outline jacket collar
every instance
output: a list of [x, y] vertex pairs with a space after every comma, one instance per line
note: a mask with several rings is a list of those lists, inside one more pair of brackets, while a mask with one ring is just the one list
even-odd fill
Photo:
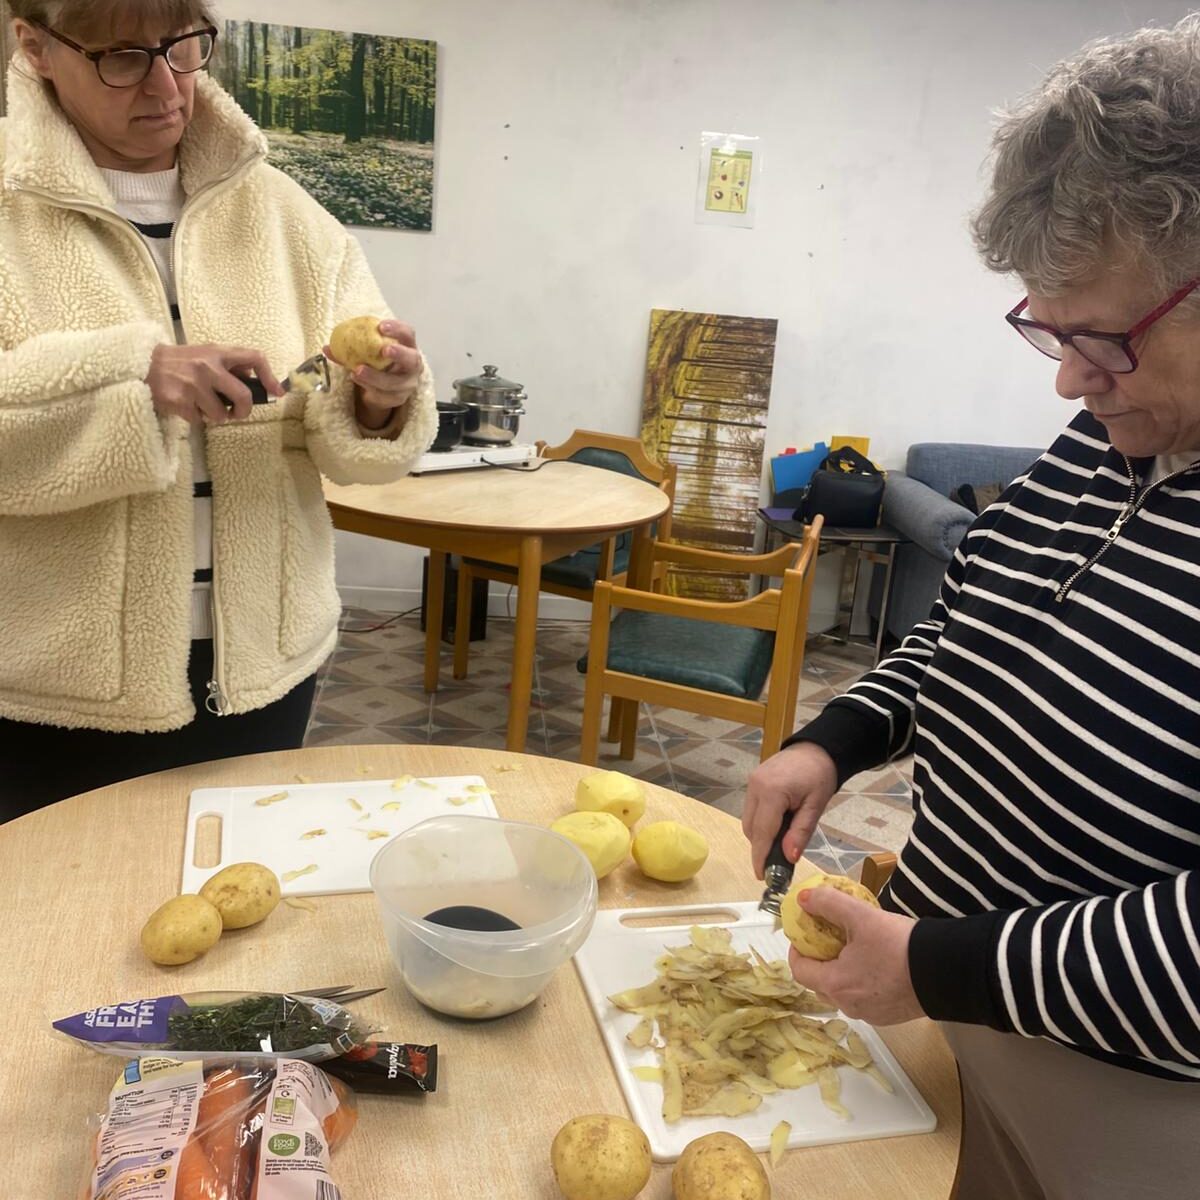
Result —
[[[5, 121], [4, 184], [5, 188], [30, 188], [66, 201], [77, 201], [110, 209], [114, 206], [113, 196], [76, 130], [59, 106], [49, 86], [34, 75], [18, 50], [8, 72], [8, 114]], [[266, 139], [237, 103], [204, 71], [198, 75], [193, 117], [181, 140], [179, 157], [181, 184], [189, 197], [235, 175], [267, 156]]]

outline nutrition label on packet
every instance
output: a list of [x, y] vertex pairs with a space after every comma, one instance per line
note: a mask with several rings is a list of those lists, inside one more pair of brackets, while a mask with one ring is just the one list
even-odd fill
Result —
[[108, 1117], [98, 1140], [92, 1195], [111, 1200], [174, 1200], [176, 1168], [181, 1150], [195, 1127], [204, 1074], [200, 1062], [182, 1062], [164, 1058], [146, 1058], [129, 1063], [110, 1096]]

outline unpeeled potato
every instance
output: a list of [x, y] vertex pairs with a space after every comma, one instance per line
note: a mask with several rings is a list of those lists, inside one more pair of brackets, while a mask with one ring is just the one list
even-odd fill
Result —
[[209, 901], [219, 912], [224, 929], [238, 929], [253, 925], [263, 920], [273, 911], [280, 901], [280, 882], [274, 872], [262, 864], [247, 862], [230, 865], [211, 877], [200, 890], [200, 896]]
[[551, 1162], [556, 1182], [566, 1200], [633, 1200], [648, 1182], [651, 1171], [651, 1152], [647, 1138], [638, 1126], [623, 1117], [608, 1115], [587, 1115], [571, 1119], [559, 1131], [552, 1144]]
[[696, 1139], [687, 1146], [673, 1169], [672, 1184], [675, 1200], [770, 1200], [771, 1190], [766, 1172], [758, 1157], [744, 1140], [729, 1133], [715, 1132]]
[[380, 317], [363, 316], [346, 320], [337, 325], [330, 336], [330, 346], [334, 358], [347, 370], [354, 370], [362, 364], [381, 370], [390, 366], [392, 360], [383, 353], [390, 341], [379, 332]]
[[195, 894], [184, 894], [167, 901], [153, 913], [141, 931], [140, 942], [143, 951], [150, 960], [161, 965], [179, 965], [192, 961], [212, 947], [222, 935], [222, 921], [220, 913], [207, 899]]

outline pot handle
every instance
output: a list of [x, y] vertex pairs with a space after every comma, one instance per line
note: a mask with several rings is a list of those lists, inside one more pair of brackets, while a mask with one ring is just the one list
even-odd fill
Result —
[[526, 409], [522, 406], [519, 405], [515, 407], [505, 407], [505, 415], [515, 415], [519, 416], [526, 415]]

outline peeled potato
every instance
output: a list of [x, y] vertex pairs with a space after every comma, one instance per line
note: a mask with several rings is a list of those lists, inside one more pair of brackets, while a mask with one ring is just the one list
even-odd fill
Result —
[[221, 936], [222, 922], [220, 912], [206, 899], [196, 894], [185, 894], [171, 899], [158, 908], [151, 916], [141, 931], [140, 942], [143, 951], [150, 960], [161, 965], [180, 965], [194, 960], [213, 946]]
[[630, 832], [616, 816], [602, 812], [576, 812], [565, 815], [551, 824], [551, 830], [569, 839], [579, 847], [590, 861], [598, 878], [603, 878], [624, 861], [630, 850]]
[[709, 852], [708, 844], [700, 833], [675, 821], [659, 821], [645, 827], [635, 836], [632, 847], [632, 854], [642, 872], [650, 878], [666, 882], [682, 882], [695, 876], [706, 862]]
[[382, 370], [387, 368], [392, 361], [382, 353], [389, 341], [379, 331], [380, 318], [372, 316], [362, 316], [344, 321], [337, 325], [330, 336], [330, 347], [336, 360], [347, 370], [353, 370], [362, 364]]
[[262, 864], [248, 862], [230, 865], [211, 877], [200, 890], [200, 896], [208, 901], [218, 910], [224, 929], [238, 929], [253, 925], [263, 920], [273, 911], [280, 901], [280, 883], [274, 872]]
[[672, 1184], [675, 1200], [771, 1200], [771, 1187], [765, 1170], [758, 1157], [744, 1140], [729, 1133], [715, 1132], [692, 1141], [684, 1150], [672, 1171]]
[[792, 885], [781, 904], [783, 931], [797, 951], [803, 956], [826, 961], [837, 957], [845, 945], [845, 936], [841, 928], [822, 918], [806, 912], [799, 904], [798, 893], [802, 890], [828, 886], [878, 907], [878, 899], [863, 885], [844, 876], [819, 873]]
[[638, 1126], [623, 1117], [607, 1115], [589, 1115], [573, 1118], [560, 1129], [552, 1144], [551, 1161], [556, 1182], [566, 1200], [633, 1200], [648, 1182], [651, 1171], [651, 1152], [647, 1138]]
[[578, 782], [575, 795], [576, 808], [580, 811], [599, 811], [608, 813], [619, 818], [627, 827], [632, 828], [644, 814], [646, 806], [644, 788], [639, 781], [621, 772], [612, 770], [598, 772], [585, 777]]

